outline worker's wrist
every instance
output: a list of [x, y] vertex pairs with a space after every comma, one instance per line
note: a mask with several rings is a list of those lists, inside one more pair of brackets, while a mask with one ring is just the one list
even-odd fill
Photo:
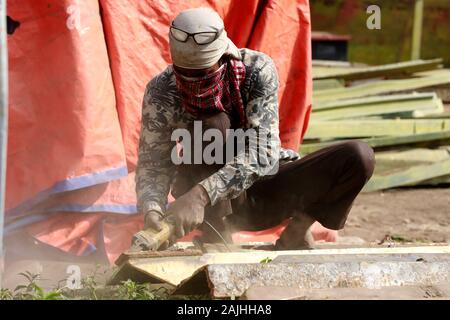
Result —
[[144, 216], [152, 215], [156, 214], [157, 216], [158, 214], [161, 219], [165, 217], [165, 214], [161, 211], [153, 209], [151, 209], [144, 213]]
[[150, 211], [155, 211], [160, 213], [160, 214], [164, 215], [164, 211], [161, 207], [160, 204], [155, 201], [147, 201], [149, 202], [145, 202], [140, 206], [138, 206], [139, 213], [140, 212], [146, 214], [152, 212]]
[[197, 184], [191, 191], [202, 206], [205, 207], [209, 204], [210, 204], [210, 200], [209, 196], [207, 192], [203, 186], [199, 184]]

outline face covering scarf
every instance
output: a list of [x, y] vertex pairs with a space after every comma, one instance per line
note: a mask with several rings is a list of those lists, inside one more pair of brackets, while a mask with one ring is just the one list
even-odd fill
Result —
[[200, 78], [187, 78], [178, 73], [174, 70], [176, 79], [177, 87], [182, 97], [182, 103], [185, 110], [196, 117], [215, 112], [224, 112], [228, 114], [238, 123], [240, 128], [245, 128], [246, 124], [246, 119], [243, 101], [241, 95], [240, 88], [245, 79], [246, 72], [244, 63], [242, 61], [228, 58], [217, 71]]

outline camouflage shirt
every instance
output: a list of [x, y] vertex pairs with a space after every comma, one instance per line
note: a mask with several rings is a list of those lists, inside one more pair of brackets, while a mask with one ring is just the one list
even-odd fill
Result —
[[[143, 100], [142, 123], [139, 147], [139, 154], [136, 175], [136, 188], [139, 212], [154, 210], [164, 213], [167, 203], [167, 198], [175, 171], [175, 166], [171, 160], [171, 153], [176, 144], [171, 138], [173, 130], [180, 128], [186, 128], [195, 120], [192, 115], [186, 112], [181, 105], [181, 98], [178, 92], [171, 64], [161, 73], [151, 80], [147, 86]], [[240, 49], [246, 69], [246, 78], [240, 90], [245, 107], [247, 120], [247, 128], [253, 128], [256, 132], [269, 138], [263, 151], [271, 159], [270, 163], [278, 163], [278, 160], [292, 160], [298, 158], [298, 154], [294, 151], [281, 148], [279, 136], [278, 101], [278, 75], [273, 61], [265, 54], [247, 49]], [[212, 206], [219, 201], [236, 198], [256, 181], [274, 168], [259, 165], [246, 157], [238, 154], [233, 160], [227, 163], [218, 171], [199, 183], [207, 190]]]

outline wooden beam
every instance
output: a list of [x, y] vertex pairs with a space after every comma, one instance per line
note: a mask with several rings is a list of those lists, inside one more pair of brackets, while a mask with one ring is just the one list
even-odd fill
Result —
[[[423, 148], [398, 151], [377, 152], [375, 155], [376, 161], [374, 176], [382, 178], [404, 172], [414, 167], [428, 165], [449, 160], [450, 160], [450, 148], [446, 147], [442, 147], [438, 149], [429, 149]], [[445, 176], [419, 181], [420, 182], [415, 181], [412, 183], [406, 183], [405, 186], [418, 185], [428, 185], [445, 183], [445, 179], [441, 179], [449, 176]]]
[[431, 163], [435, 162], [444, 161], [450, 159], [450, 150], [444, 147], [437, 149], [417, 148], [398, 151], [383, 151], [375, 153], [377, 163], [384, 161], [394, 161], [417, 162], [424, 162]]
[[323, 90], [327, 89], [340, 88], [344, 87], [344, 83], [336, 79], [327, 79], [325, 80], [314, 80], [313, 83], [313, 89], [314, 91]]
[[384, 175], [379, 175], [375, 174], [366, 185], [363, 190], [365, 192], [369, 192], [403, 186], [443, 176], [450, 175], [450, 160], [446, 160], [430, 164], [416, 166], [390, 174]]
[[333, 101], [345, 99], [359, 98], [364, 97], [395, 93], [408, 92], [431, 87], [445, 85], [450, 85], [450, 69], [440, 74], [427, 77], [416, 78], [396, 80], [386, 80], [367, 83], [351, 87], [331, 89], [317, 91], [313, 93], [313, 104], [318, 104], [328, 101]]
[[[419, 134], [413, 135], [397, 136], [377, 137], [379, 138], [362, 139], [360, 140], [367, 142], [371, 147], [376, 148], [396, 146], [402, 146], [420, 144], [426, 143], [427, 144], [433, 143], [434, 144], [448, 144], [450, 141], [450, 130], [440, 132]], [[301, 145], [300, 150], [301, 154], [308, 154], [321, 149], [332, 145], [338, 143], [349, 140], [344, 140], [340, 141], [336, 141], [313, 143], [305, 143]]]
[[418, 183], [411, 184], [411, 186], [432, 186], [445, 185], [450, 184], [450, 175], [446, 175], [446, 176], [439, 177], [428, 180], [425, 180]]
[[321, 102], [313, 102], [313, 112], [329, 111], [338, 109], [351, 107], [355, 108], [376, 105], [376, 106], [381, 105], [395, 103], [405, 103], [410, 104], [414, 102], [418, 102], [420, 104], [425, 104], [439, 99], [434, 92], [427, 92], [425, 93], [412, 93], [391, 95], [377, 96], [373, 96], [358, 98], [335, 100], [332, 99]]
[[352, 68], [353, 66], [353, 64], [349, 62], [345, 61], [322, 60], [312, 60], [312, 66], [315, 67], [334, 68]]
[[[392, 136], [410, 135], [443, 131], [450, 131], [450, 119], [389, 119], [371, 120], [359, 119], [358, 121], [352, 120], [318, 121], [311, 121], [304, 139], [319, 139], [323, 140], [332, 139], [355, 138], [371, 137]], [[314, 115], [311, 117], [314, 119]]]
[[346, 70], [341, 70], [335, 73], [332, 68], [329, 73], [323, 73], [319, 75], [315, 75], [313, 79], [316, 80], [335, 79], [339, 79], [347, 81], [359, 80], [383, 77], [406, 75], [410, 75], [418, 72], [422, 72], [436, 69], [443, 65], [443, 59], [434, 59], [432, 60], [417, 60], [397, 63], [378, 66], [374, 66], [363, 68], [359, 68], [355, 70], [350, 69]]
[[391, 97], [370, 97], [365, 99], [345, 100], [329, 103], [313, 105], [313, 112], [311, 116], [312, 121], [321, 121], [359, 118], [379, 115], [385, 117], [401, 116], [406, 117], [422, 117], [440, 114], [444, 112], [444, 107], [442, 101], [434, 94], [420, 94], [417, 98], [412, 95], [397, 98], [397, 96]]

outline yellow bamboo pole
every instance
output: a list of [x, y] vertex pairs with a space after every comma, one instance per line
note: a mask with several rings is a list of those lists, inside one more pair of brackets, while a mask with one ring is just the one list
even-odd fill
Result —
[[414, 60], [420, 59], [421, 55], [421, 46], [422, 40], [423, 22], [424, 0], [416, 0], [415, 4], [414, 17], [413, 29], [412, 40], [412, 44], [411, 59]]

